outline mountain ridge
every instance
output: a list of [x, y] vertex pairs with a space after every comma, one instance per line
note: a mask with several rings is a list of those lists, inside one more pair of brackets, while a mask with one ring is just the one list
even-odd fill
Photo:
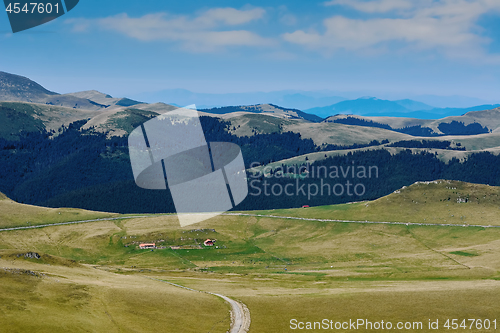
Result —
[[452, 116], [459, 116], [471, 111], [479, 111], [497, 108], [500, 104], [486, 104], [463, 108], [437, 108], [420, 102], [407, 99], [394, 101], [379, 99], [375, 97], [364, 97], [352, 100], [346, 100], [329, 106], [313, 108], [304, 110], [304, 112], [315, 114], [325, 118], [341, 114], [348, 114], [367, 117], [396, 117], [426, 119], [439, 119]]
[[307, 120], [313, 122], [319, 122], [324, 120], [316, 115], [311, 114], [295, 109], [284, 108], [270, 103], [266, 104], [260, 104], [245, 106], [232, 106], [216, 108], [207, 109], [203, 109], [197, 110], [204, 113], [219, 114], [225, 114], [237, 112], [247, 112], [261, 114], [267, 114], [288, 119], [302, 119]]
[[24, 102], [60, 106], [78, 109], [98, 110], [104, 108], [105, 106], [86, 99], [68, 95], [63, 95], [48, 90], [36, 82], [26, 77], [0, 71], [0, 101], [17, 102]]

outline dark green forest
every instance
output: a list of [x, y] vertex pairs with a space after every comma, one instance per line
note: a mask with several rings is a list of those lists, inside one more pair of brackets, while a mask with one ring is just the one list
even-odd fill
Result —
[[380, 123], [355, 117], [347, 116], [349, 117], [337, 119], [329, 122], [360, 126], [381, 128], [415, 136], [431, 137], [435, 136], [452, 135], [476, 135], [490, 132], [489, 128], [481, 126], [479, 123], [473, 123], [466, 125], [463, 122], [453, 121], [449, 123], [443, 123], [439, 124], [438, 128], [443, 134], [435, 133], [431, 128], [423, 127], [420, 125], [408, 126], [401, 128], [394, 128], [387, 124]]
[[[19, 202], [51, 207], [72, 207], [123, 213], [158, 213], [175, 211], [169, 191], [141, 189], [135, 185], [128, 155], [128, 137], [109, 137], [92, 129], [81, 129], [85, 121], [74, 123], [55, 132], [39, 132], [19, 133], [20, 140], [0, 139], [0, 191]], [[449, 179], [500, 186], [500, 158], [487, 152], [474, 154], [465, 161], [452, 160], [448, 163], [444, 163], [431, 153], [412, 154], [409, 149], [393, 156], [385, 150], [373, 150], [329, 158], [307, 165], [297, 165], [296, 170], [301, 167], [316, 168], [324, 167], [328, 170], [375, 166], [378, 171], [377, 177], [360, 177], [349, 172], [344, 176], [341, 171], [339, 177], [316, 177], [298, 172], [282, 174], [279, 170], [270, 171], [270, 177], [248, 175], [250, 195], [235, 209], [240, 210], [298, 207], [305, 205], [320, 205], [374, 199], [417, 181], [428, 181], [438, 179]], [[251, 137], [238, 137], [227, 132], [230, 124], [211, 117], [201, 117], [202, 125], [208, 142], [225, 141], [233, 142], [241, 146], [246, 166], [255, 162], [264, 165], [270, 162], [326, 149], [317, 146], [309, 139], [303, 139], [296, 133], [257, 134]], [[340, 195], [325, 193], [312, 196], [306, 191], [309, 187], [313, 190], [322, 182], [332, 188], [341, 183], [346, 191]], [[362, 183], [364, 190], [362, 195], [349, 195], [345, 185], [348, 181], [354, 186]], [[294, 186], [294, 196], [278, 192], [289, 184], [290, 191]], [[266, 197], [265, 190], [268, 194], [274, 185], [274, 193]], [[305, 192], [296, 189], [304, 184]], [[262, 192], [257, 197], [258, 188]]]
[[453, 150], [457, 150], [466, 151], [465, 147], [461, 147], [461, 143], [456, 143], [456, 147], [452, 147], [450, 141], [426, 140], [404, 140], [389, 144], [388, 147], [416, 148], [429, 148], [440, 149]]

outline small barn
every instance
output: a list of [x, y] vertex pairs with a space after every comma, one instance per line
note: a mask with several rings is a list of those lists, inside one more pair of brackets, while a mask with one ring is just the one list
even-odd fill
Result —
[[140, 249], [154, 249], [156, 248], [155, 243], [143, 243], [139, 245]]
[[214, 244], [216, 240], [215, 240], [208, 239], [204, 241], [204, 245], [207, 246], [214, 246]]

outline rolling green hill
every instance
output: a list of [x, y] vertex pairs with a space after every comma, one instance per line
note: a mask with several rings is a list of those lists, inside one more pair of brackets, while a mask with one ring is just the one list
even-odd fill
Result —
[[410, 140], [415, 138], [409, 135], [388, 130], [379, 128], [348, 125], [332, 123], [321, 123], [315, 124], [309, 123], [299, 124], [295, 123], [284, 127], [284, 130], [289, 130], [298, 133], [300, 133], [303, 138], [311, 138], [317, 145], [328, 144], [344, 145], [361, 144], [366, 144], [373, 140], [383, 141], [387, 139], [391, 142], [403, 140]]
[[415, 223], [474, 225], [495, 225], [500, 226], [500, 187], [446, 180], [438, 180], [431, 182], [419, 182], [396, 191], [389, 195], [376, 200], [347, 204], [313, 207], [305, 209], [295, 209], [267, 211], [262, 214], [270, 213], [280, 216], [292, 216], [312, 218], [364, 221], [410, 222]]
[[96, 212], [79, 209], [63, 208], [58, 209], [41, 207], [17, 203], [17, 202], [11, 200], [1, 192], [0, 194], [0, 228], [21, 227], [45, 224], [67, 222], [94, 219], [119, 216], [116, 214], [100, 212]]
[[97, 104], [104, 105], [108, 107], [114, 105], [127, 107], [143, 103], [126, 98], [113, 98], [112, 96], [93, 90], [90, 91], [86, 91], [67, 94], [65, 95], [74, 96], [80, 98], [89, 100]]
[[[459, 143], [469, 151], [474, 151], [500, 147], [500, 135], [495, 132], [486, 134], [470, 135], [451, 135], [435, 137], [418, 137], [381, 128], [350, 125], [328, 122], [314, 123], [291, 119], [285, 119], [257, 114], [243, 114], [235, 113], [233, 114], [220, 115], [222, 119], [231, 122], [230, 132], [239, 136], [250, 136], [256, 133], [277, 133], [285, 131], [290, 131], [301, 134], [302, 138], [311, 138], [318, 145], [326, 144], [347, 145], [368, 143], [373, 140], [382, 141], [386, 139], [392, 142], [407, 140], [429, 140], [450, 141]], [[436, 130], [440, 123], [427, 120], [400, 118], [373, 117], [369, 118], [355, 116], [361, 119], [366, 119], [381, 123], [386, 123], [396, 128], [419, 125], [431, 127]], [[453, 120], [465, 121], [466, 125], [479, 119], [479, 113], [484, 115], [489, 114], [492, 120], [481, 121], [485, 127], [495, 123], [495, 110], [490, 111], [484, 111], [470, 112], [474, 119], [462, 120], [458, 117], [452, 118], [445, 118], [441, 121], [451, 122]], [[345, 116], [337, 116], [338, 119], [347, 117]]]
[[0, 137], [7, 139], [15, 139], [19, 137], [20, 132], [39, 132], [45, 130], [49, 131], [52, 130], [56, 131], [62, 126], [67, 126], [75, 121], [89, 119], [100, 113], [100, 110], [83, 110], [51, 105], [40, 104], [20, 102], [0, 102]]
[[413, 136], [379, 128], [355, 126], [333, 123], [315, 123], [294, 119], [286, 119], [260, 114], [242, 114], [236, 113], [232, 114], [222, 115], [219, 117], [231, 123], [230, 129], [230, 133], [240, 136], [251, 136], [257, 133], [277, 133], [289, 131], [301, 134], [301, 137], [305, 139], [312, 139], [316, 145], [328, 144], [347, 145], [368, 143], [373, 140], [377, 140], [381, 141], [387, 139], [390, 141], [411, 140]]
[[155, 104], [139, 104], [128, 107], [113, 106], [90, 119], [83, 128], [87, 128], [92, 127], [96, 130], [102, 132], [108, 132], [113, 136], [118, 136], [127, 135], [136, 127], [155, 116], [175, 109], [178, 107], [161, 103], [157, 103]]
[[[498, 312], [500, 265], [499, 228], [444, 226], [439, 223], [453, 223], [449, 214], [458, 215], [467, 212], [467, 218], [456, 223], [477, 221], [500, 225], [495, 209], [499, 209], [499, 188], [449, 181], [415, 184], [376, 201], [345, 205], [253, 212], [262, 215], [302, 216], [309, 218], [339, 218], [384, 220], [388, 215], [417, 222], [435, 216], [434, 226], [348, 223], [290, 219], [262, 216], [219, 216], [192, 226], [180, 228], [174, 215], [56, 226], [35, 229], [0, 232], [0, 324], [10, 332], [35, 331], [66, 332], [105, 331], [225, 332], [229, 324], [226, 304], [212, 296], [174, 287], [151, 278], [170, 281], [196, 289], [227, 295], [248, 305], [251, 316], [251, 333], [288, 331], [290, 318], [314, 322], [327, 317], [339, 322], [359, 317], [371, 320], [427, 322], [430, 317], [443, 323], [451, 316], [495, 319]], [[161, 247], [152, 251], [138, 249], [139, 242], [154, 242]], [[215, 247], [199, 246], [206, 238], [217, 239]], [[39, 259], [27, 256], [31, 251], [40, 254]], [[16, 206], [18, 211], [27, 211], [28, 206]], [[467, 197], [467, 202], [456, 202]]]
[[256, 104], [258, 105], [240, 106], [232, 106], [200, 110], [200, 112], [203, 112], [211, 114], [225, 114], [237, 112], [243, 112], [261, 114], [266, 114], [281, 118], [288, 119], [300, 119], [309, 121], [314, 122], [319, 122], [323, 119], [313, 114], [309, 114], [299, 110], [295, 109], [289, 109], [281, 107], [276, 105], [270, 104]]
[[462, 122], [465, 126], [476, 123], [484, 127], [486, 127], [493, 132], [499, 131], [500, 123], [500, 108], [495, 108], [490, 110], [476, 111], [468, 112], [460, 116], [451, 116], [435, 120], [433, 119], [422, 119], [399, 117], [388, 117], [384, 116], [378, 117], [374, 116], [366, 117], [355, 115], [338, 115], [332, 116], [324, 120], [324, 122], [334, 122], [340, 119], [355, 118], [374, 122], [380, 124], [388, 125], [394, 129], [399, 129], [410, 126], [421, 126], [424, 128], [428, 128], [437, 134], [443, 134], [442, 127], [439, 126], [443, 124], [448, 124], [454, 121], [458, 122]]
[[409, 150], [415, 154], [426, 152], [436, 154], [438, 159], [446, 163], [455, 158], [461, 161], [464, 161], [473, 154], [483, 152], [487, 152], [497, 156], [500, 154], [500, 147], [496, 146], [491, 148], [487, 148], [471, 151], [463, 151], [439, 149], [415, 148], [387, 147], [387, 144], [381, 144], [383, 145], [373, 146], [363, 148], [327, 151], [315, 152], [273, 162], [261, 167], [255, 168], [255, 170], [264, 168], [265, 167], [276, 168], [282, 165], [300, 165], [306, 163], [312, 163], [316, 161], [321, 161], [329, 157], [342, 156], [352, 153], [374, 150], [383, 149], [389, 151], [393, 156], [403, 151]]
[[141, 276], [121, 275], [79, 265], [48, 264], [36, 259], [25, 260], [1, 257], [0, 262], [0, 310], [2, 314], [0, 319], [1, 331], [8, 332], [149, 332], [226, 332], [230, 323], [227, 305], [221, 300], [211, 295], [193, 292]]
[[[12, 251], [31, 251], [72, 260], [84, 264], [111, 266], [133, 272], [140, 269], [161, 270], [186, 269], [196, 271], [212, 271], [222, 273], [244, 273], [274, 274], [286, 267], [299, 274], [303, 270], [327, 269], [332, 265], [352, 273], [356, 271], [368, 276], [383, 274], [385, 268], [378, 273], [358, 265], [389, 265], [394, 275], [398, 271], [394, 266], [404, 266], [418, 276], [440, 269], [448, 270], [458, 264], [440, 256], [425, 257], [426, 248], [415, 239], [442, 249], [470, 261], [478, 260], [483, 249], [474, 245], [497, 241], [500, 228], [460, 227], [475, 224], [500, 226], [498, 215], [500, 188], [450, 181], [437, 181], [427, 183], [418, 183], [374, 201], [340, 205], [296, 209], [249, 212], [260, 216], [219, 216], [192, 226], [180, 228], [175, 215], [152, 216], [133, 219], [57, 226], [39, 229], [19, 230], [0, 234], [0, 248], [5, 249], [2, 258], [12, 258]], [[362, 221], [393, 221], [414, 224], [365, 224], [279, 218], [279, 216]], [[11, 203], [21, 213], [35, 219], [44, 209]], [[140, 242], [152, 242], [167, 248], [154, 251], [138, 250]], [[205, 247], [201, 244], [206, 238], [217, 239], [216, 248]], [[3, 202], [0, 211], [8, 213], [8, 207]], [[494, 267], [500, 268], [500, 262], [491, 262]], [[419, 225], [415, 223], [428, 223], [436, 226]], [[458, 226], [439, 226], [443, 224], [455, 224]], [[477, 254], [466, 256], [461, 252]], [[171, 249], [171, 245], [182, 248]]]

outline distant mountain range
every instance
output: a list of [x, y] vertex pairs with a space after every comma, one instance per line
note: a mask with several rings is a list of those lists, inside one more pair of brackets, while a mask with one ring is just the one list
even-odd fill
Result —
[[[339, 114], [351, 114], [370, 117], [376, 116], [414, 118], [421, 119], [438, 119], [450, 116], [459, 116], [471, 111], [476, 111], [492, 109], [500, 106], [500, 104], [487, 104], [463, 108], [437, 108], [425, 103], [413, 99], [388, 100], [371, 97], [365, 97], [349, 100], [343, 97], [331, 95], [335, 92], [327, 91], [310, 92], [291, 90], [263, 93], [202, 94], [182, 89], [172, 89], [153, 93], [139, 94], [145, 101], [154, 102], [162, 101], [179, 106], [196, 104], [198, 108], [208, 112], [218, 114], [239, 111], [273, 114], [279, 117], [299, 118], [315, 122], [325, 118]], [[65, 94], [60, 94], [50, 91], [28, 78], [0, 71], [0, 101], [10, 101], [34, 103], [78, 109], [98, 111], [114, 107], [129, 107], [141, 104], [148, 105], [129, 98], [114, 98], [109, 95], [94, 90]], [[447, 97], [429, 96], [421, 96], [425, 99], [435, 101], [439, 104], [447, 100]], [[453, 96], [462, 103], [470, 103], [473, 99], [457, 96]], [[160, 107], [167, 104], [159, 103]]]
[[[325, 109], [325, 117], [272, 103], [228, 106], [200, 110], [200, 121], [208, 142], [234, 142], [241, 147], [248, 168], [254, 162], [263, 165], [297, 165], [314, 163], [331, 166], [344, 165], [353, 166], [354, 159], [363, 165], [378, 165], [382, 175], [366, 184], [368, 198], [375, 198], [418, 180], [429, 180], [445, 177], [487, 184], [500, 184], [499, 157], [494, 155], [500, 153], [500, 109], [492, 106], [479, 106], [467, 109], [438, 109], [418, 101], [407, 99], [393, 101], [368, 97], [352, 100], [337, 101]], [[162, 103], [146, 104], [127, 98], [118, 98], [93, 90], [62, 95], [48, 90], [27, 78], [0, 72], [0, 170], [0, 191], [22, 202], [54, 206], [63, 206], [132, 213], [173, 211], [173, 204], [163, 192], [142, 190], [135, 185], [130, 164], [127, 135], [135, 128], [152, 118], [176, 108], [172, 105]], [[241, 209], [300, 207], [306, 199], [297, 197], [297, 201], [290, 201], [289, 197], [273, 199], [263, 197], [259, 199], [250, 198]], [[439, 114], [454, 112], [466, 115], [432, 119], [419, 119], [407, 117], [419, 113]], [[325, 204], [353, 201], [350, 197], [327, 196], [310, 203]], [[360, 113], [373, 116], [348, 115], [339, 113]], [[466, 110], [492, 108], [483, 112]], [[326, 96], [310, 96], [316, 101]]]
[[435, 108], [468, 108], [478, 105], [493, 104], [491, 100], [485, 100], [477, 98], [455, 95], [447, 96], [405, 94], [400, 93], [394, 94], [369, 91], [339, 91], [323, 90], [317, 91], [287, 90], [267, 92], [222, 93], [199, 93], [183, 89], [167, 89], [162, 91], [137, 93], [128, 97], [150, 103], [162, 102], [180, 106], [194, 104], [203, 109], [236, 105], [275, 104], [286, 108], [304, 110], [332, 105], [344, 101], [357, 99], [363, 96], [374, 96], [386, 100], [394, 101], [411, 111], [420, 111]]
[[[194, 104], [200, 109], [206, 110], [220, 108], [225, 109], [243, 105], [278, 105], [285, 109], [301, 110], [306, 113], [325, 118], [338, 114], [352, 114], [364, 116], [379, 116], [400, 117], [424, 119], [437, 119], [450, 116], [458, 116], [470, 111], [476, 111], [496, 108], [499, 104], [483, 104], [475, 106], [474, 103], [481, 103], [483, 100], [459, 96], [440, 96], [424, 95], [415, 97], [421, 100], [409, 99], [389, 100], [372, 97], [363, 97], [354, 99], [339, 96], [342, 92], [323, 91], [312, 92], [289, 90], [270, 92], [216, 94], [204, 93], [197, 93], [182, 89], [170, 89], [157, 92], [137, 94], [134, 98], [149, 102], [156, 102], [160, 101], [179, 106]], [[454, 106], [463, 105], [467, 107], [437, 107], [433, 105], [444, 106]], [[436, 103], [431, 105], [422, 101], [428, 101]], [[353, 96], [353, 93], [345, 93], [345, 95]]]
[[435, 108], [429, 105], [419, 102], [407, 99], [394, 101], [384, 100], [373, 97], [365, 97], [352, 100], [347, 100], [329, 106], [313, 108], [304, 110], [304, 112], [315, 114], [324, 118], [340, 114], [345, 114], [358, 115], [368, 117], [399, 117], [423, 119], [438, 119], [451, 116], [459, 116], [471, 111], [477, 111], [493, 109], [499, 107], [500, 104], [488, 105], [483, 105], [466, 108]]
[[272, 92], [232, 93], [222, 94], [198, 93], [183, 89], [169, 89], [157, 92], [136, 94], [135, 98], [152, 103], [159, 102], [159, 101], [180, 106], [187, 105], [196, 104], [198, 108], [206, 109], [231, 105], [242, 105], [273, 104], [283, 106], [287, 108], [298, 109], [304, 109], [337, 103], [347, 98], [332, 95], [328, 92], [309, 92], [292, 90], [288, 90]]
[[[467, 108], [435, 108], [427, 104], [409, 99], [392, 101], [369, 97], [350, 100], [344, 100], [329, 106], [302, 111], [298, 109], [286, 108], [273, 103], [221, 107], [199, 110], [207, 115], [214, 115], [236, 124], [238, 135], [252, 135], [256, 133], [272, 132], [284, 127], [305, 135], [305, 127], [299, 123], [320, 123], [325, 119], [326, 123], [342, 123], [346, 125], [358, 125], [393, 130], [419, 136], [446, 134], [438, 128], [442, 123], [461, 122], [466, 126], [476, 122], [484, 128], [495, 131], [499, 125], [496, 120], [497, 112], [474, 113], [459, 117], [468, 112], [494, 109], [500, 105], [483, 105]], [[174, 106], [162, 103], [148, 104], [127, 98], [118, 98], [93, 90], [62, 95], [48, 90], [36, 82], [21, 76], [0, 72], [0, 137], [7, 138], [17, 137], [20, 131], [57, 130], [62, 126], [67, 126], [74, 121], [85, 120], [84, 128], [93, 127], [100, 131], [108, 132], [112, 135], [126, 135], [136, 126], [153, 116], [172, 110]], [[286, 92], [263, 94], [268, 97], [302, 99], [305, 95]], [[200, 96], [184, 90], [174, 90], [186, 101], [195, 102]], [[309, 137], [325, 136], [329, 127], [320, 124], [315, 133], [311, 133]], [[362, 118], [361, 120], [342, 120], [338, 115], [352, 114]], [[327, 91], [306, 96], [317, 101], [325, 97]], [[315, 140], [320, 144], [322, 140], [335, 145], [335, 141], [325, 140], [330, 134], [323, 139]], [[413, 127], [410, 132], [400, 131], [405, 127]], [[227, 94], [239, 98], [242, 94]], [[344, 132], [344, 126], [335, 129]], [[350, 126], [346, 131], [354, 131]], [[464, 128], [462, 132], [466, 133], [468, 129]], [[273, 116], [275, 120], [265, 116]]]

